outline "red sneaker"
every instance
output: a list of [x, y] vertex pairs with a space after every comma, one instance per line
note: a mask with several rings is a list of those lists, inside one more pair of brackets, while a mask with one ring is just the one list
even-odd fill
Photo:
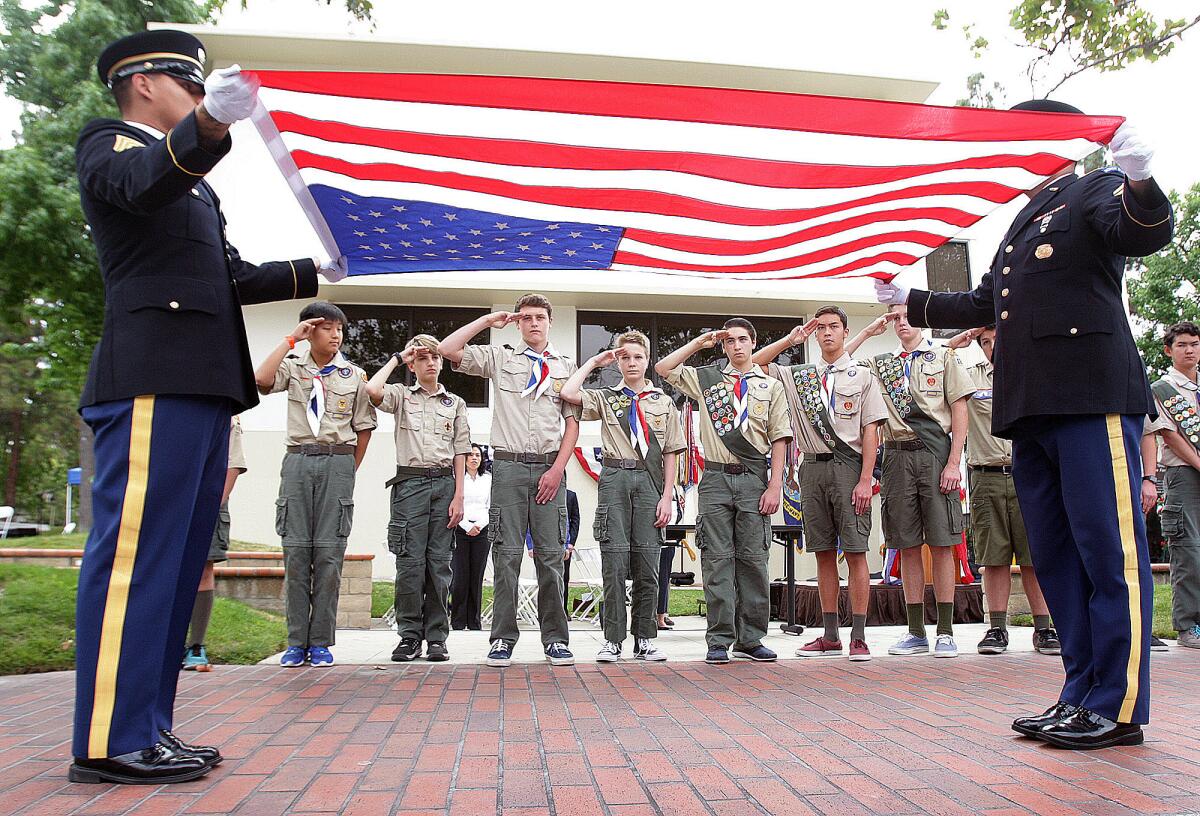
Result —
[[841, 656], [842, 652], [842, 643], [839, 641], [830, 641], [821, 636], [796, 650], [795, 654], [799, 657], [814, 657]]
[[849, 660], [856, 662], [868, 661], [872, 659], [870, 651], [864, 640], [858, 639], [850, 641], [849, 654]]

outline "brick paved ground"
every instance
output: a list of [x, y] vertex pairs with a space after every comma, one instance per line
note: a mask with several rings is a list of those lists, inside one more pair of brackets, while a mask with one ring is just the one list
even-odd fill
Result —
[[177, 730], [187, 738], [220, 744], [227, 762], [200, 782], [158, 788], [79, 785], [67, 783], [72, 674], [0, 678], [0, 814], [107, 814], [243, 813], [258, 816], [287, 813], [542, 814], [859, 814], [1112, 814], [1200, 812], [1199, 652], [1154, 655], [1154, 723], [1145, 746], [1088, 753], [1063, 752], [1014, 738], [1008, 727], [1012, 716], [1042, 708], [1058, 688], [1058, 664], [1036, 655], [967, 656], [951, 661], [918, 658], [853, 664], [840, 660], [712, 667], [694, 663], [595, 665], [553, 670], [544, 665], [515, 666], [505, 671], [471, 666], [356, 666], [288, 671], [266, 666], [221, 668], [210, 674], [184, 677]]

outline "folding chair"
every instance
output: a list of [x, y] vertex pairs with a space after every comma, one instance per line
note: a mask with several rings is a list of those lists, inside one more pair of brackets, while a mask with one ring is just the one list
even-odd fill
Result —
[[14, 508], [10, 506], [0, 506], [0, 539], [6, 539], [14, 514]]
[[603, 581], [599, 547], [591, 546], [577, 546], [572, 557], [572, 577], [575, 582], [584, 584], [586, 591], [579, 607], [572, 616], [574, 620], [590, 621], [596, 626], [601, 626], [600, 607], [603, 596]]

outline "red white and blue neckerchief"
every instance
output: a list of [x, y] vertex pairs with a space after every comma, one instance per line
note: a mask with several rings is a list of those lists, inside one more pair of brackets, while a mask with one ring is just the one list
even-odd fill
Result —
[[313, 375], [313, 385], [308, 402], [306, 406], [305, 415], [313, 436], [319, 436], [321, 422], [326, 410], [326, 386], [321, 379], [339, 368], [337, 359], [323, 367]]
[[639, 393], [626, 386], [621, 388], [621, 393], [630, 398], [631, 404], [628, 413], [628, 428], [631, 445], [645, 458], [649, 450], [648, 435], [650, 431], [644, 415], [640, 406], [640, 399], [656, 391], [653, 387]]
[[932, 353], [933, 347], [932, 341], [927, 338], [911, 352], [904, 350], [902, 346], [896, 355], [903, 362], [904, 378], [904, 383], [907, 388], [909, 381], [911, 369], [910, 362], [918, 358], [923, 352], [928, 353]]
[[532, 361], [530, 376], [525, 388], [522, 392], [522, 396], [530, 396], [535, 399], [541, 396], [550, 387], [551, 381], [549, 377], [549, 366], [547, 360], [555, 356], [548, 347], [541, 355], [527, 348], [522, 353]]
[[740, 427], [748, 418], [749, 394], [749, 384], [746, 380], [751, 373], [741, 374], [734, 372], [732, 375], [734, 379], [732, 399], [735, 416], [733, 424], [735, 428]]

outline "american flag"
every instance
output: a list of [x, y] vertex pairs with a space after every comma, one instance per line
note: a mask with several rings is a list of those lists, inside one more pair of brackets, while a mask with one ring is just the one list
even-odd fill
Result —
[[456, 75], [262, 71], [257, 126], [331, 255], [346, 255], [351, 275], [466, 269], [629, 270], [760, 279], [860, 276], [890, 278], [993, 210], [1107, 143], [1123, 119], [1117, 117], [998, 111], [774, 92], [596, 81]]

